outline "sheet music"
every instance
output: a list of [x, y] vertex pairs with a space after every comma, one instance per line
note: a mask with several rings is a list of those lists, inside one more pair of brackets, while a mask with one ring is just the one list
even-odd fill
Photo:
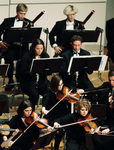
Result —
[[102, 57], [100, 65], [98, 70], [100, 71], [104, 71], [108, 57], [109, 56], [103, 55], [102, 56]]

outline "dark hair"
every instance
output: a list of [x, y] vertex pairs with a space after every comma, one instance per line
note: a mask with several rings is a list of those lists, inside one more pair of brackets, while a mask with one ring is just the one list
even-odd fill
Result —
[[17, 110], [17, 113], [21, 118], [24, 114], [23, 110], [29, 107], [32, 107], [33, 109], [31, 102], [29, 100], [25, 100], [21, 102]]
[[75, 36], [72, 36], [71, 40], [72, 44], [74, 41], [78, 41], [82, 42], [82, 37], [78, 35], [73, 35]]
[[58, 75], [54, 75], [51, 80], [50, 84], [50, 88], [53, 92], [57, 92], [60, 80], [62, 80], [62, 77], [57, 74]]
[[[34, 59], [35, 55], [35, 49], [36, 45], [43, 45], [43, 49], [44, 49], [42, 53], [44, 53], [45, 49], [43, 40], [39, 39], [35, 39], [35, 41], [34, 39], [30, 48], [30, 54]], [[41, 55], [42, 55], [42, 54], [41, 53]]]
[[110, 70], [108, 74], [108, 77], [114, 76], [114, 70]]

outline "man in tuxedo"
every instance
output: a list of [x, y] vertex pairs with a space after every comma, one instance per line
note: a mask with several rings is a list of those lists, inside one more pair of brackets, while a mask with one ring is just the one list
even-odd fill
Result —
[[[63, 35], [65, 30], [71, 30], [78, 29], [80, 27], [82, 29], [84, 29], [84, 27], [81, 21], [75, 20], [75, 16], [78, 11], [77, 8], [76, 9], [73, 5], [69, 5], [64, 9], [63, 13], [68, 17], [65, 20], [57, 21], [53, 28], [52, 29], [49, 35], [49, 38], [51, 46], [54, 48], [55, 52], [55, 54], [59, 55], [60, 54], [64, 51], [67, 50], [66, 47], [66, 45], [62, 45], [63, 43]], [[71, 46], [68, 43], [67, 47]]]
[[13, 66], [13, 62], [14, 60], [18, 60], [23, 56], [26, 51], [28, 51], [28, 43], [22, 43], [16, 42], [16, 41], [12, 43], [8, 43], [8, 44], [3, 42], [1, 38], [2, 34], [4, 34], [4, 30], [5, 32], [7, 28], [17, 27], [21, 28], [26, 26], [27, 25], [31, 22], [30, 20], [25, 18], [25, 16], [28, 10], [27, 6], [23, 3], [19, 3], [16, 8], [16, 16], [14, 17], [7, 18], [1, 23], [0, 28], [0, 46], [3, 52], [4, 52], [3, 56], [5, 60], [5, 64], [6, 63], [10, 64], [8, 72], [8, 76], [9, 80], [8, 84], [7, 84], [5, 89], [6, 91], [10, 91], [14, 86], [13, 84], [12, 86], [13, 80], [13, 71], [14, 67]]
[[[60, 74], [62, 76], [64, 83], [68, 88], [73, 89], [73, 90], [75, 93], [77, 89], [94, 88], [93, 85], [89, 79], [87, 74], [92, 74], [93, 71], [91, 70], [85, 69], [81, 71], [79, 71], [72, 73], [69, 75], [68, 72], [67, 72], [71, 57], [74, 56], [74, 57], [77, 56], [84, 56], [89, 55], [91, 54], [87, 51], [81, 48], [82, 44], [82, 37], [77, 35], [75, 35], [71, 38], [71, 42], [72, 48], [62, 54], [63, 60], [63, 64], [62, 62]], [[88, 99], [93, 103], [96, 103], [97, 100], [95, 95], [93, 93], [93, 95], [89, 93], [88, 95]]]

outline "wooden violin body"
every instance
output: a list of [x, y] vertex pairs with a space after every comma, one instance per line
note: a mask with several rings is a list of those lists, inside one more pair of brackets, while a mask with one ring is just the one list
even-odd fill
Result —
[[27, 124], [32, 124], [34, 122], [38, 127], [42, 129], [48, 126], [48, 121], [44, 118], [38, 118], [40, 117], [36, 114], [38, 113], [32, 112], [31, 116], [26, 118], [25, 121]]
[[69, 93], [70, 89], [68, 87], [64, 86], [62, 92], [58, 92], [56, 96], [57, 99], [60, 100], [63, 98], [66, 100], [68, 100], [69, 103], [76, 103], [77, 100], [79, 100], [80, 96], [78, 93]]

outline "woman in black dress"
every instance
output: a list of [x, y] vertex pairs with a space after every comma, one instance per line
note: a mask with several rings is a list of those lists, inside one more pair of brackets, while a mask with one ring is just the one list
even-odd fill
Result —
[[21, 84], [21, 88], [24, 93], [28, 95], [30, 100], [34, 107], [37, 102], [39, 98], [39, 95], [43, 95], [42, 96], [47, 92], [47, 89], [49, 85], [49, 81], [47, 79], [46, 73], [35, 74], [31, 74], [30, 72], [31, 64], [33, 59], [45, 58], [49, 58], [49, 55], [45, 52], [44, 43], [41, 39], [38, 39], [34, 40], [30, 48], [30, 51], [26, 53], [22, 59], [22, 71], [21, 69], [22, 73]]

